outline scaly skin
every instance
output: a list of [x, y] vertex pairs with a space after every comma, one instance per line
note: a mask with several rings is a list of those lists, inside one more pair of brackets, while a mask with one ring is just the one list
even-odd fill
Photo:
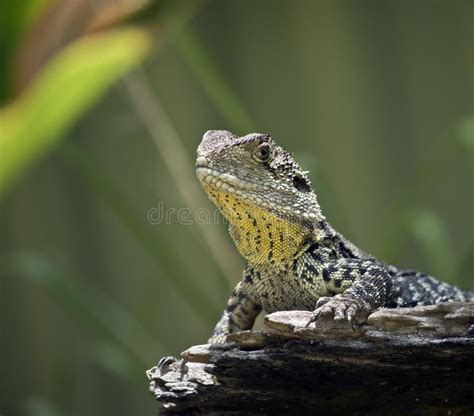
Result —
[[441, 282], [425, 274], [388, 265], [365, 253], [334, 230], [322, 214], [310, 181], [290, 154], [274, 143], [269, 135], [254, 133], [240, 138], [227, 131], [207, 131], [197, 151], [196, 173], [205, 191], [230, 223], [230, 233], [240, 253], [247, 261], [242, 280], [233, 291], [223, 314], [208, 343], [223, 343], [227, 334], [252, 328], [255, 319], [262, 310], [269, 313], [284, 310], [314, 310], [312, 322], [322, 315], [333, 315], [335, 320], [362, 321], [378, 307], [397, 307], [436, 304], [441, 302], [473, 300], [473, 294]]

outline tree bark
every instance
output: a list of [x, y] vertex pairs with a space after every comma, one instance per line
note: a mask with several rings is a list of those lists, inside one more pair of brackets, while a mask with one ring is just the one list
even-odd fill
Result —
[[305, 329], [311, 313], [306, 311], [289, 311], [273, 313], [265, 318], [262, 330], [258, 332], [246, 331], [229, 335], [226, 344], [193, 346], [181, 354], [181, 359], [149, 370], [150, 390], [160, 405], [162, 414], [251, 415], [272, 414], [371, 415], [474, 415], [474, 303], [446, 303], [434, 306], [378, 310], [369, 317], [367, 323], [354, 329], [348, 324], [324, 318]]

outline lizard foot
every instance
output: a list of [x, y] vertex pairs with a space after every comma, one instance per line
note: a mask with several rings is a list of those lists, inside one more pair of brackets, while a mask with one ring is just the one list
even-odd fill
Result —
[[364, 322], [373, 309], [368, 303], [361, 299], [351, 296], [341, 294], [333, 297], [321, 297], [316, 304], [316, 308], [305, 327], [307, 327], [312, 323], [313, 323], [321, 316], [334, 316], [334, 321], [339, 321], [348, 320], [352, 325], [353, 329], [355, 329], [354, 322]]

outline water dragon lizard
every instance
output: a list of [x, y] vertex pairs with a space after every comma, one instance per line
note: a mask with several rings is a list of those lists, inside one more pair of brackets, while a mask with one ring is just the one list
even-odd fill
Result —
[[296, 162], [291, 154], [275, 143], [268, 134], [252, 133], [240, 138], [227, 131], [206, 131], [197, 151], [196, 171], [199, 181], [210, 198], [229, 222], [229, 230], [237, 248], [246, 261], [243, 277], [232, 293], [225, 309], [208, 342], [220, 343], [225, 341], [226, 335], [238, 331], [251, 329], [257, 316], [262, 310], [268, 313], [285, 310], [314, 310], [310, 324], [321, 315], [331, 315], [336, 320], [347, 320], [351, 322], [362, 322], [371, 312], [380, 307], [407, 307], [453, 301], [474, 301], [474, 294], [439, 281], [426, 274], [389, 265], [366, 253], [345, 238], [330, 225], [321, 212], [314, 189], [307, 175]]

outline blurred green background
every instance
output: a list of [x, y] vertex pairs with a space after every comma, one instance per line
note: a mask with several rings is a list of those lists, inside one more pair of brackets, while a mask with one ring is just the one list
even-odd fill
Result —
[[[241, 261], [223, 224], [199, 224], [192, 216], [200, 207], [215, 211], [199, 187], [193, 171], [195, 149], [207, 129], [227, 129], [243, 135], [251, 131], [267, 132], [293, 153], [310, 174], [325, 214], [336, 228], [360, 246], [389, 262], [426, 271], [443, 280], [473, 289], [474, 243], [474, 110], [473, 2], [469, 1], [216, 1], [66, 0], [8, 0], [0, 4], [0, 304], [1, 415], [75, 415], [154, 414], [157, 406], [149, 395], [144, 371], [164, 355], [175, 355], [191, 345], [205, 342], [241, 273]], [[169, 213], [169, 221], [159, 221], [160, 209]]]

